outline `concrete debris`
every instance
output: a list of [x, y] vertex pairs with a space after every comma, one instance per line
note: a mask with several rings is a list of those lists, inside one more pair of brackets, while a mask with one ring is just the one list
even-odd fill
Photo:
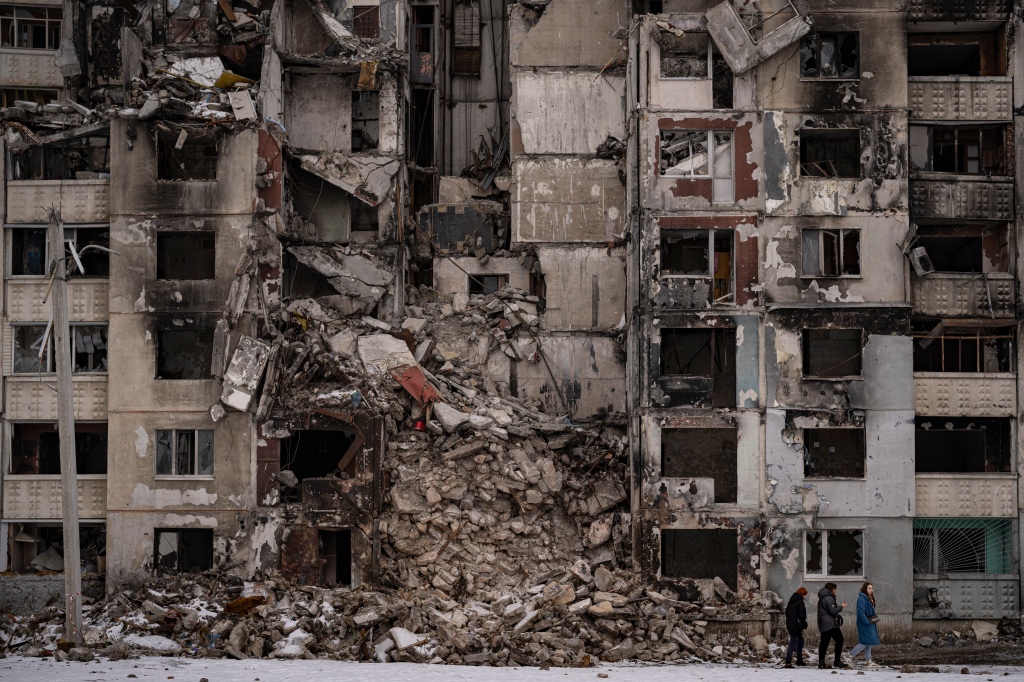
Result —
[[347, 192], [371, 206], [377, 206], [389, 192], [392, 182], [402, 165], [393, 157], [334, 153], [315, 156], [305, 155], [299, 157], [302, 169], [314, 174]]

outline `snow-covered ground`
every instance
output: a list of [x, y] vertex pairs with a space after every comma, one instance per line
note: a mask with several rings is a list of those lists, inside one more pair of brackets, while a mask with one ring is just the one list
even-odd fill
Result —
[[210, 682], [334, 682], [338, 681], [426, 682], [594, 682], [599, 679], [623, 682], [730, 682], [755, 679], [759, 682], [791, 682], [829, 675], [829, 682], [851, 677], [850, 682], [896, 682], [963, 682], [970, 679], [1024, 681], [1024, 668], [990, 667], [970, 667], [971, 677], [962, 676], [959, 667], [936, 674], [901, 674], [895, 669], [822, 671], [812, 667], [798, 669], [710, 664], [644, 666], [631, 664], [603, 665], [586, 669], [495, 668], [396, 663], [380, 664], [306, 660], [287, 661], [277, 660], [246, 661], [152, 657], [114, 662], [59, 663], [49, 659], [12, 657], [0, 660], [0, 680], [14, 682], [91, 682], [124, 681], [132, 677], [141, 682], [167, 681], [198, 682], [205, 677]]

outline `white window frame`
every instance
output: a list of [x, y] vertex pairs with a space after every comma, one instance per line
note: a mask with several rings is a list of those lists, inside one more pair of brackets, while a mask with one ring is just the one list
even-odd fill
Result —
[[[213, 480], [216, 471], [215, 464], [215, 438], [213, 429], [172, 429], [156, 429], [154, 443], [154, 476], [155, 480], [168, 479], [202, 479]], [[177, 455], [176, 451], [179, 434], [192, 433], [192, 466], [195, 473], [178, 473], [177, 468]], [[171, 473], [161, 473], [158, 468], [160, 460], [158, 451], [160, 432], [171, 432], [171, 451], [170, 455]], [[210, 433], [211, 465], [212, 471], [205, 473], [199, 473], [199, 433]]]
[[[834, 581], [863, 581], [865, 577], [865, 566], [867, 562], [867, 527], [848, 527], [850, 528], [816, 529], [812, 528], [804, 531], [803, 536], [804, 576], [808, 579], [826, 579]], [[861, 562], [860, 573], [856, 575], [832, 575], [828, 573], [828, 535], [832, 532], [861, 532]], [[820, 533], [822, 537], [822, 573], [810, 573], [806, 565], [809, 557], [807, 536], [812, 533]]]
[[[694, 180], [709, 180], [713, 182], [712, 193], [712, 204], [735, 204], [735, 130], [713, 129], [705, 130], [683, 129], [665, 129], [659, 131], [659, 145], [663, 133], [676, 133], [701, 134], [705, 135], [705, 144], [707, 152], [706, 171], [703, 175], [696, 173], [692, 170], [688, 173], [673, 173], [670, 169], [664, 172], [660, 172], [660, 152], [659, 155], [659, 171], [660, 177], [669, 178], [684, 178]], [[718, 155], [717, 150], [720, 145], [718, 136], [728, 136], [728, 142], [723, 144], [728, 147], [728, 169], [722, 169], [716, 161]]]
[[[36, 3], [12, 3], [4, 2], [0, 4], [0, 9], [14, 9], [13, 16], [9, 18], [13, 35], [7, 36], [0, 35], [0, 41], [7, 41], [11, 43], [6, 49], [11, 49], [55, 52], [59, 47], [59, 42], [63, 37], [62, 25], [63, 21], [63, 7], [59, 5], [48, 5]], [[22, 47], [17, 45], [17, 39], [19, 19], [16, 13], [19, 9], [23, 10], [28, 9], [45, 10], [47, 17], [41, 20], [37, 19], [30, 20], [33, 24], [42, 21], [45, 26], [47, 44], [50, 38], [53, 25], [57, 25], [58, 45], [51, 47]], [[50, 17], [51, 10], [57, 12], [61, 17], [56, 19]]]
[[[801, 278], [810, 279], [863, 279], [863, 252], [861, 248], [862, 242], [862, 228], [837, 228], [816, 227], [812, 228], [802, 228], [800, 232], [801, 238]], [[824, 270], [825, 256], [824, 241], [821, 237], [822, 233], [829, 232], [838, 233], [838, 242], [840, 246], [838, 256], [838, 267], [840, 274], [835, 275], [825, 274], [809, 274], [803, 271], [804, 267], [804, 252], [805, 244], [804, 233], [818, 232], [818, 248], [817, 261], [819, 273]], [[844, 269], [843, 254], [844, 239], [847, 233], [857, 233], [857, 245], [860, 256], [860, 274], [841, 274]]]

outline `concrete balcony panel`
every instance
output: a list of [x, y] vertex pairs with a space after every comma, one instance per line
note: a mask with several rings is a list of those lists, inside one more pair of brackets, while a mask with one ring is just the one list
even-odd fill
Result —
[[5, 47], [0, 49], [0, 81], [7, 87], [42, 88], [63, 88], [64, 81], [55, 61], [56, 51], [46, 50], [20, 49]]
[[916, 414], [939, 417], [965, 416], [970, 417], [1012, 417], [1016, 415], [1016, 378], [1011, 374], [959, 373], [935, 373], [914, 373], [914, 401]]
[[908, 98], [911, 120], [938, 121], [1012, 121], [1012, 77], [1001, 77], [936, 76], [932, 77], [908, 77]]
[[[24, 378], [7, 376], [5, 401], [6, 409], [6, 417], [11, 420], [42, 420], [57, 421], [57, 395], [47, 382], [25, 374]], [[107, 421], [107, 381], [104, 375], [102, 378], [76, 379], [73, 384], [73, 398], [74, 416], [76, 420], [91, 421]]]
[[[51, 308], [48, 301], [46, 305], [41, 304], [45, 296], [48, 282], [45, 278], [27, 277], [7, 279], [5, 293], [9, 319], [18, 322], [48, 322]], [[84, 278], [72, 280], [69, 284], [69, 314], [72, 322], [100, 322], [108, 319], [109, 283], [106, 278]]]
[[[3, 487], [3, 515], [5, 519], [46, 520], [62, 518], [61, 475], [22, 475], [5, 477]], [[106, 475], [78, 475], [79, 519], [106, 519]]]
[[1019, 597], [1020, 579], [1018, 575], [994, 574], [949, 574], [943, 576], [915, 577], [913, 583], [916, 592], [919, 587], [924, 591], [935, 588], [938, 605], [937, 609], [924, 606], [914, 609], [914, 619], [976, 619], [997, 620], [1005, 617], [1016, 619], [1020, 617]]
[[1017, 517], [1018, 511], [1016, 475], [1011, 473], [918, 473], [915, 478], [916, 515], [922, 517], [951, 517], [955, 518], [970, 517]]
[[907, 19], [912, 22], [945, 21], [963, 22], [1004, 21], [1009, 20], [1012, 8], [1012, 0], [960, 0], [954, 3], [947, 0], [908, 0], [907, 9]]
[[926, 174], [912, 174], [910, 181], [910, 194], [911, 212], [917, 219], [930, 218], [964, 219], [1009, 221], [1013, 219], [1013, 202], [1014, 188], [1012, 178], [930, 173]]
[[912, 276], [911, 281], [912, 300], [916, 314], [944, 317], [1013, 317], [1015, 313], [1014, 275], [1007, 273], [988, 273], [984, 275], [973, 273], [933, 273], [922, 277]]
[[70, 224], [99, 223], [109, 223], [109, 180], [21, 180], [8, 182], [6, 223], [48, 223], [46, 209], [52, 205], [59, 208], [64, 222]]

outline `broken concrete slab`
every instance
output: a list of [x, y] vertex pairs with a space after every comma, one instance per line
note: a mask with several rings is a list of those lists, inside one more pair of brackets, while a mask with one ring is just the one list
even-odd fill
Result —
[[314, 174], [351, 194], [370, 206], [377, 206], [390, 192], [392, 183], [401, 167], [400, 161], [390, 157], [359, 154], [334, 153], [319, 155], [304, 155], [299, 157], [302, 169]]
[[357, 350], [360, 360], [368, 372], [382, 374], [396, 368], [408, 365], [416, 365], [416, 362], [405, 341], [386, 334], [377, 334], [358, 337]]
[[247, 411], [251, 405], [267, 364], [271, 351], [271, 345], [267, 342], [243, 335], [239, 340], [227, 370], [224, 374], [221, 402], [239, 411]]
[[361, 254], [341, 254], [335, 251], [320, 247], [309, 246], [289, 247], [289, 252], [301, 263], [323, 275], [340, 296], [323, 296], [321, 302], [346, 316], [369, 312], [387, 291], [387, 287], [394, 281], [394, 275], [373, 259]]
[[708, 31], [716, 44], [721, 54], [735, 73], [742, 74], [770, 57], [810, 32], [813, 26], [813, 20], [809, 13], [806, 0], [794, 0], [793, 4], [799, 13], [778, 27], [764, 34], [755, 42], [732, 2], [727, 0], [706, 12]]

